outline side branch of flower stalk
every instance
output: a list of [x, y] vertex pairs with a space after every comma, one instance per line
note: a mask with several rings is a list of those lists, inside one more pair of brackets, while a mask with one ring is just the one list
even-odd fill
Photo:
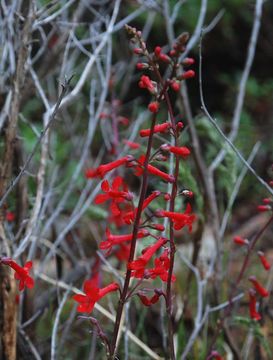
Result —
[[[139, 228], [143, 205], [147, 188], [148, 182], [148, 168], [149, 160], [151, 152], [154, 129], [156, 122], [156, 114], [153, 114], [150, 130], [150, 135], [148, 141], [145, 159], [143, 166], [144, 172], [143, 171], [142, 181], [139, 199], [138, 206], [133, 227], [131, 244], [129, 257], [128, 262], [129, 263], [133, 261], [135, 252], [137, 236]], [[129, 287], [131, 275], [131, 270], [127, 269], [126, 275], [121, 295], [118, 306], [115, 325], [111, 344], [110, 359], [115, 359], [116, 346], [120, 325], [121, 319], [126, 298]]]
[[231, 314], [233, 309], [233, 305], [232, 298], [233, 298], [248, 267], [250, 258], [255, 246], [260, 238], [273, 222], [273, 215], [271, 215], [271, 216], [265, 224], [257, 233], [251, 241], [248, 247], [248, 249], [240, 270], [236, 280], [232, 288], [230, 293], [228, 303], [229, 301], [229, 306], [225, 309], [224, 313], [218, 322], [217, 325], [214, 336], [211, 342], [211, 344], [207, 353], [207, 357], [212, 350], [218, 337], [224, 326], [225, 321]]

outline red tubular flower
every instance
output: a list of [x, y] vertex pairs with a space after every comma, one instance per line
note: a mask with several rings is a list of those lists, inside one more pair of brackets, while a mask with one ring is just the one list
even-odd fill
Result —
[[[154, 133], [164, 133], [168, 132], [169, 129], [171, 125], [169, 122], [166, 122], [161, 124], [155, 125], [154, 129]], [[141, 137], [148, 137], [150, 134], [150, 129], [143, 129], [142, 131], [141, 129], [139, 133]]]
[[182, 62], [183, 65], [186, 66], [193, 65], [195, 62], [196, 61], [192, 58], [185, 58]]
[[146, 75], [142, 75], [140, 80], [138, 84], [140, 88], [142, 88], [146, 89], [153, 94], [155, 94], [156, 90], [156, 89], [153, 84], [151, 79], [147, 76]]
[[134, 48], [133, 52], [137, 55], [139, 55], [143, 54], [143, 50], [140, 48]]
[[95, 303], [101, 299], [103, 297], [110, 292], [111, 292], [115, 291], [119, 289], [119, 285], [116, 283], [112, 283], [105, 287], [101, 289], [97, 288], [93, 286], [92, 281], [88, 280], [87, 279], [84, 283], [84, 291], [85, 295], [78, 294], [73, 296], [74, 300], [79, 303], [77, 310], [79, 312], [85, 312], [89, 313], [93, 310]]
[[[120, 244], [132, 240], [132, 234], [115, 235], [111, 234], [109, 229], [107, 227], [106, 232], [107, 239], [106, 240], [100, 243], [99, 248], [103, 250], [110, 249], [112, 248], [112, 246]], [[145, 237], [149, 235], [149, 233], [147, 230], [143, 229], [140, 229], [137, 234], [137, 238], [141, 238]]]
[[156, 303], [159, 299], [162, 294], [163, 296], [163, 293], [161, 292], [155, 291], [155, 294], [150, 298], [146, 297], [140, 290], [137, 294], [141, 301], [143, 305], [148, 306], [150, 306]]
[[263, 297], [268, 297], [269, 295], [269, 293], [267, 289], [266, 289], [257, 281], [255, 276], [250, 276], [248, 280], [254, 285], [255, 289], [260, 296]]
[[137, 149], [139, 149], [141, 145], [138, 143], [134, 142], [124, 139], [123, 141], [125, 144], [126, 145], [130, 148], [134, 150]]
[[257, 210], [260, 212], [266, 212], [272, 210], [272, 207], [269, 205], [259, 205], [258, 207], [257, 205]]
[[233, 239], [233, 242], [238, 245], [242, 246], [247, 245], [249, 245], [249, 241], [248, 240], [243, 238], [239, 236], [235, 236]]
[[165, 144], [161, 146], [161, 149], [168, 151], [184, 158], [184, 159], [188, 157], [189, 156], [191, 152], [190, 151], [187, 147], [179, 147], [171, 146], [167, 144]]
[[156, 243], [150, 246], [143, 250], [142, 255], [137, 259], [133, 261], [128, 264], [128, 269], [131, 270], [140, 270], [144, 269], [146, 265], [157, 250], [167, 242], [167, 239], [162, 237], [161, 237]]
[[117, 176], [113, 181], [112, 184], [112, 189], [110, 186], [108, 181], [104, 180], [101, 185], [101, 189], [106, 194], [98, 194], [94, 200], [95, 204], [99, 204], [103, 203], [108, 200], [112, 200], [111, 207], [112, 213], [115, 215], [119, 215], [121, 211], [117, 205], [117, 203], [120, 203], [125, 201], [126, 200], [130, 201], [131, 199], [132, 201], [133, 196], [132, 194], [128, 192], [128, 189], [122, 177]]
[[119, 214], [116, 214], [116, 212], [113, 212], [113, 210], [111, 206], [110, 205], [109, 211], [109, 215], [107, 221], [109, 223], [114, 223], [116, 227], [116, 228], [120, 228], [126, 224], [124, 218], [125, 214], [126, 214], [134, 208], [130, 202], [125, 202], [122, 207], [118, 207], [120, 212]]
[[15, 219], [15, 214], [13, 212], [9, 211], [7, 213], [6, 211], [6, 215], [5, 217], [7, 222], [13, 222]]
[[29, 276], [29, 272], [32, 267], [32, 263], [33, 262], [29, 261], [24, 265], [24, 267], [19, 266], [15, 261], [10, 258], [6, 257], [2, 257], [4, 258], [1, 258], [1, 263], [10, 267], [14, 270], [15, 270], [14, 278], [19, 281], [19, 291], [22, 291], [26, 287], [30, 289], [34, 287], [34, 282], [33, 278]]
[[159, 104], [156, 100], [155, 102], [151, 102], [148, 106], [148, 110], [153, 113], [157, 113], [159, 110]]
[[164, 180], [171, 183], [174, 183], [175, 179], [173, 175], [168, 175], [170, 174], [165, 173], [162, 171], [151, 165], [148, 165], [147, 169], [149, 173], [160, 177]]
[[193, 70], [189, 70], [187, 71], [180, 76], [181, 79], [184, 80], [192, 78], [195, 76], [195, 72]]
[[164, 231], [165, 229], [164, 225], [160, 224], [152, 224], [149, 226], [158, 231]]
[[168, 64], [170, 63], [170, 59], [168, 55], [161, 53], [159, 56], [159, 60]]
[[162, 48], [160, 46], [156, 46], [154, 50], [154, 53], [156, 57], [159, 57], [161, 53]]
[[179, 133], [184, 127], [184, 126], [183, 122], [179, 121], [176, 125], [176, 132]]
[[[144, 200], [142, 208], [142, 211], [157, 197], [160, 195], [160, 191], [156, 190], [157, 191], [154, 191]], [[124, 214], [124, 217], [123, 217], [126, 224], [130, 224], [134, 221], [137, 211], [137, 207], [135, 210], [127, 212], [128, 213]]]
[[264, 198], [263, 201], [264, 204], [271, 204], [272, 203], [272, 199], [270, 198]]
[[128, 155], [126, 156], [109, 163], [101, 165], [96, 169], [87, 169], [85, 173], [85, 177], [88, 178], [92, 178], [99, 177], [103, 178], [107, 173], [125, 164], [129, 161], [132, 160], [132, 156]]
[[255, 320], [259, 321], [261, 319], [261, 315], [256, 311], [256, 302], [257, 302], [256, 298], [256, 294], [255, 290], [251, 289], [249, 291], [249, 309], [250, 317]]
[[130, 244], [124, 245], [126, 244], [121, 243], [119, 247], [113, 254], [119, 261], [128, 261], [129, 256], [130, 252]]
[[[147, 169], [149, 173], [160, 177], [166, 181], [172, 183], [176, 180], [175, 179], [173, 175], [170, 175], [149, 164], [147, 167]], [[139, 176], [142, 175], [142, 174], [144, 170], [141, 166], [137, 166], [136, 168], [135, 175]], [[138, 161], [140, 165], [143, 165], [145, 160], [145, 155], [141, 155]]]
[[264, 252], [260, 251], [258, 251], [258, 255], [263, 266], [266, 271], [270, 270], [271, 266], [269, 262], [267, 260], [265, 256]]
[[184, 213], [179, 213], [162, 210], [157, 210], [156, 215], [156, 216], [161, 217], [167, 217], [173, 221], [175, 230], [179, 230], [183, 228], [184, 226], [188, 226], [190, 233], [192, 230], [192, 224], [193, 222], [196, 218], [195, 214], [191, 214], [191, 207], [189, 203], [188, 203], [186, 207], [186, 209]]
[[[149, 270], [149, 275], [151, 279], [154, 279], [159, 276], [162, 281], [167, 282], [170, 264], [169, 254], [169, 250], [167, 248], [161, 255], [160, 257], [155, 259], [154, 262], [154, 268], [150, 269]], [[175, 275], [172, 275], [171, 281], [174, 282], [176, 279]]]
[[170, 85], [173, 91], [174, 90], [176, 92], [178, 92], [180, 89], [180, 83], [176, 81], [171, 81]]
[[137, 70], [143, 70], [149, 68], [149, 64], [147, 63], [137, 63], [136, 66]]

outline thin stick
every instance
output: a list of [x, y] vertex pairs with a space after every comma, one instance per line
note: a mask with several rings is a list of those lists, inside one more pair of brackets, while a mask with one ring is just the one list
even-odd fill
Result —
[[60, 319], [61, 313], [68, 297], [70, 290], [68, 289], [65, 293], [61, 302], [57, 310], [57, 311], [53, 327], [51, 338], [51, 360], [54, 360], [58, 358], [57, 355], [57, 345], [56, 343], [57, 339], [57, 335], [58, 327]]
[[199, 48], [199, 81], [200, 97], [202, 108], [204, 112], [208, 119], [215, 128], [217, 131], [231, 148], [237, 156], [247, 168], [254, 176], [267, 191], [272, 195], [273, 195], [273, 189], [262, 179], [245, 159], [238, 149], [236, 147], [230, 140], [223, 132], [215, 120], [210, 114], [205, 104], [204, 100], [202, 82], [202, 35], [201, 33]]
[[[247, 82], [254, 59], [256, 47], [261, 21], [263, 0], [257, 0], [256, 2], [255, 13], [252, 31], [249, 43], [247, 55], [245, 65], [242, 76], [239, 82], [239, 86], [237, 99], [232, 120], [231, 130], [227, 138], [232, 142], [234, 141], [237, 135], [239, 127], [241, 115], [243, 107], [244, 100]], [[223, 147], [210, 166], [210, 171], [213, 171], [217, 168], [224, 158], [227, 150]]]
[[68, 88], [71, 78], [67, 79], [65, 83], [61, 85], [62, 87], [62, 91], [58, 99], [53, 111], [50, 116], [49, 119], [47, 126], [44, 129], [40, 134], [33, 148], [21, 170], [14, 180], [13, 179], [8, 188], [3, 196], [0, 201], [0, 207], [4, 206], [3, 205], [10, 193], [17, 184], [18, 182], [25, 173], [40, 144], [46, 133], [50, 127], [53, 123], [55, 119], [61, 103]]

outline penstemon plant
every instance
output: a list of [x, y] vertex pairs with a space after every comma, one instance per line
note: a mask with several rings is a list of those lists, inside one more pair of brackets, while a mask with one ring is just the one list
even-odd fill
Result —
[[[102, 193], [95, 198], [95, 204], [110, 202], [110, 210], [115, 217], [121, 217], [124, 223], [132, 225], [132, 232], [125, 235], [113, 235], [107, 228], [106, 233], [106, 239], [99, 244], [100, 250], [107, 250], [108, 255], [116, 246], [120, 247], [119, 251], [127, 251], [125, 258], [126, 273], [124, 283], [120, 288], [115, 282], [103, 288], [92, 287], [92, 281], [87, 280], [84, 284], [85, 295], [75, 295], [74, 299], [79, 302], [78, 311], [83, 312], [91, 312], [95, 302], [108, 293], [119, 289], [120, 295], [112, 338], [109, 347], [107, 357], [114, 360], [117, 349], [117, 342], [121, 324], [121, 320], [125, 304], [133, 296], [137, 294], [143, 304], [147, 306], [155, 304], [162, 295], [165, 301], [168, 323], [168, 346], [170, 358], [175, 360], [175, 352], [173, 339], [172, 308], [172, 284], [175, 280], [174, 270], [175, 248], [174, 231], [179, 230], [186, 226], [191, 231], [196, 215], [191, 212], [190, 200], [194, 194], [186, 189], [178, 194], [179, 180], [179, 166], [190, 154], [189, 148], [181, 145], [181, 135], [184, 126], [182, 122], [176, 120], [169, 92], [178, 92], [183, 80], [191, 78], [195, 75], [193, 70], [184, 71], [182, 66], [191, 66], [195, 61], [191, 58], [185, 58], [181, 64], [179, 59], [184, 50], [188, 38], [188, 34], [182, 34], [175, 43], [168, 56], [158, 45], [150, 54], [140, 31], [127, 25], [126, 29], [134, 47], [133, 52], [141, 58], [137, 64], [137, 70], [145, 71], [146, 75], [141, 75], [138, 86], [151, 94], [152, 99], [148, 106], [148, 110], [151, 114], [151, 123], [150, 128], [140, 130], [139, 135], [145, 140], [146, 153], [139, 156], [128, 155], [93, 169], [86, 169], [86, 177], [90, 179], [97, 178], [101, 179], [124, 166], [131, 168], [136, 176], [141, 177], [141, 183], [138, 199], [134, 199], [124, 179], [120, 176], [115, 176], [111, 186], [108, 180], [103, 180], [101, 184]], [[144, 295], [140, 288], [143, 280], [149, 280], [152, 287], [152, 280], [158, 277], [166, 284], [166, 289], [160, 288], [153, 289], [154, 295], [150, 298]], [[159, 195], [165, 200], [167, 209], [157, 209], [145, 220], [145, 210]], [[166, 184], [166, 192], [156, 190], [148, 194], [149, 180], [152, 176]], [[135, 259], [137, 245], [144, 236], [154, 239], [153, 243], [142, 250], [142, 254]], [[169, 161], [174, 162], [174, 166], [168, 166], [174, 173], [168, 174], [152, 164]], [[176, 198], [181, 195], [186, 196], [187, 204], [185, 211], [176, 211]], [[154, 138], [157, 133], [164, 137], [169, 135], [169, 143], [164, 143], [155, 149]], [[158, 118], [162, 107], [166, 106], [169, 120], [160, 124]], [[163, 218], [167, 218], [169, 223], [168, 229], [159, 221]], [[138, 149], [138, 145], [130, 143], [126, 143], [130, 148]], [[162, 65], [167, 66], [166, 76], [162, 75]], [[153, 258], [154, 267], [149, 267]], [[139, 279], [135, 285], [132, 279]]]
[[[261, 21], [263, 0], [256, 0], [252, 33], [230, 125], [222, 112], [218, 122], [210, 114], [204, 99], [207, 95], [202, 84], [202, 42], [222, 19], [222, 11], [205, 28], [207, 1], [154, 1], [146, 0], [134, 2], [71, 0], [59, 5], [59, 1], [13, 2], [2, 1], [0, 7], [1, 75], [1, 108], [0, 226], [0, 358], [7, 360], [48, 357], [52, 360], [81, 357], [89, 351], [88, 359], [135, 359], [148, 354], [144, 359], [221, 360], [225, 358], [252, 359], [251, 352], [258, 358], [272, 359], [272, 353], [265, 334], [269, 333], [272, 260], [269, 249], [261, 241], [272, 225], [272, 197], [264, 198], [253, 212], [258, 219], [253, 229], [233, 231], [233, 223], [229, 224], [242, 181], [247, 172], [272, 196], [273, 181], [265, 182], [251, 166], [260, 144], [255, 145], [247, 161], [241, 152], [239, 126], [242, 116], [244, 99], [248, 96], [248, 79], [253, 61]], [[190, 106], [188, 88], [199, 86], [201, 106], [196, 110]], [[201, 6], [195, 30], [182, 19], [191, 9]], [[196, 61], [189, 56], [199, 42], [199, 80], [195, 79]], [[163, 28], [162, 46], [150, 46], [159, 42], [153, 28]], [[129, 38], [128, 45], [121, 49], [114, 44], [125, 35]], [[186, 32], [176, 37], [175, 32], [189, 27], [193, 32], [191, 38]], [[128, 52], [132, 63], [124, 67], [124, 58]], [[141, 31], [124, 23], [140, 23]], [[240, 224], [239, 207], [235, 209], [235, 220]], [[237, 178], [240, 161], [245, 166]], [[149, 326], [159, 332], [155, 335], [149, 330]], [[62, 81], [60, 89], [56, 86], [59, 77]], [[215, 10], [221, 1], [210, 5]], [[265, 85], [264, 94], [272, 88]], [[207, 51], [203, 54], [207, 65]]]

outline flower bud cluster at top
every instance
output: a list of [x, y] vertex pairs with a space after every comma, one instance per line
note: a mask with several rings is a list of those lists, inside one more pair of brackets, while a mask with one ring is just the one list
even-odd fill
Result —
[[138, 84], [140, 88], [145, 89], [155, 98], [148, 106], [149, 111], [156, 114], [159, 110], [160, 100], [162, 96], [163, 87], [166, 86], [176, 92], [180, 91], [181, 82], [184, 80], [189, 79], [195, 76], [195, 72], [192, 70], [183, 71], [183, 67], [187, 67], [194, 64], [194, 58], [185, 58], [180, 64], [179, 61], [180, 55], [184, 52], [186, 43], [189, 37], [187, 33], [183, 33], [178, 39], [167, 55], [160, 46], [155, 46], [153, 53], [148, 52], [145, 41], [142, 38], [141, 32], [130, 26], [126, 26], [127, 31], [131, 38], [132, 43], [137, 45], [133, 50], [134, 54], [140, 57], [140, 58], [136, 65], [137, 70], [142, 70], [153, 73], [155, 76], [157, 71], [159, 71], [161, 65], [168, 66], [170, 67], [170, 76], [164, 84], [159, 82], [157, 78], [156, 82], [147, 75], [142, 75]]

